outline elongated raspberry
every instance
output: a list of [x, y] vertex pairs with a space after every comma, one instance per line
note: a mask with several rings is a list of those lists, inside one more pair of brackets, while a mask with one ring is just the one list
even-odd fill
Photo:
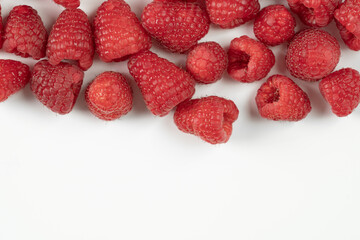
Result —
[[80, 0], [54, 0], [54, 2], [60, 5], [61, 5], [66, 8], [73, 9], [78, 8], [80, 5]]
[[56, 65], [65, 59], [78, 61], [79, 66], [83, 71], [88, 69], [93, 65], [94, 45], [91, 26], [87, 16], [81, 9], [66, 9], [61, 13], [53, 27], [50, 34], [47, 47], [47, 56], [51, 65]]
[[269, 78], [259, 89], [256, 98], [256, 102], [260, 115], [264, 118], [277, 121], [279, 120], [288, 121], [298, 121], [306, 117], [311, 110], [311, 106], [310, 101], [306, 93], [297, 85], [290, 79], [284, 76], [280, 75], [274, 75]]
[[331, 106], [333, 113], [340, 117], [346, 116], [352, 113], [355, 108], [359, 105], [360, 101], [360, 76], [359, 72], [350, 68], [346, 68], [332, 73], [326, 77], [320, 82], [319, 87], [322, 94], [326, 100]]
[[57, 65], [51, 65], [47, 60], [43, 60], [34, 65], [30, 87], [39, 101], [55, 113], [66, 114], [72, 110], [80, 91], [84, 75], [83, 71], [76, 66], [70, 65], [72, 64], [62, 62]]
[[199, 136], [200, 138], [209, 143], [214, 144], [226, 143], [229, 139], [232, 133], [232, 124], [238, 119], [239, 111], [233, 101], [214, 96], [210, 96], [199, 99], [193, 99], [179, 104], [174, 115], [174, 121], [176, 125], [181, 131]]
[[168, 2], [154, 1], [146, 6], [142, 14], [142, 23], [144, 27], [149, 33], [153, 37], [172, 52], [184, 52], [196, 45], [198, 41], [208, 33], [210, 23], [206, 12], [196, 4], [183, 2]]
[[35, 59], [39, 59], [45, 57], [46, 44], [47, 40], [47, 32], [41, 19], [36, 10], [29, 6], [21, 5], [13, 8], [9, 14], [5, 27], [4, 40], [3, 46], [5, 51], [10, 53], [14, 53], [22, 57], [31, 57]]
[[256, 40], [250, 38], [244, 35], [239, 38], [233, 39], [230, 45], [228, 52], [229, 63], [228, 68], [228, 72], [231, 77], [236, 80], [242, 82], [253, 82], [259, 80], [263, 78], [268, 74], [275, 63], [275, 57], [271, 50], [267, 48], [264, 44]]
[[194, 85], [194, 81], [189, 73], [179, 68], [174, 64], [163, 58], [158, 57], [156, 54], [149, 51], [145, 51], [131, 57], [128, 63], [128, 66], [130, 73], [134, 78], [144, 98], [146, 104], [148, 108], [154, 115], [163, 116], [167, 115], [170, 111], [180, 103], [191, 98], [195, 91]]
[[30, 79], [31, 74], [28, 66], [18, 61], [0, 59], [0, 102], [4, 101], [10, 96], [26, 86]]

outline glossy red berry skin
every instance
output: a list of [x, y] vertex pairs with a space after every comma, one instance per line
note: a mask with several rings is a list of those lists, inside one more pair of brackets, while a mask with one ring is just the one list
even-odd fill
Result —
[[54, 2], [68, 9], [74, 9], [79, 7], [80, 5], [80, 0], [54, 0]]

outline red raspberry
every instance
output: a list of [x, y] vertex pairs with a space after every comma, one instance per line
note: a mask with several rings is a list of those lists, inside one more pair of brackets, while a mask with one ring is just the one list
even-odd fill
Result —
[[232, 40], [228, 53], [229, 63], [228, 68], [228, 72], [231, 77], [236, 80], [242, 82], [253, 82], [259, 80], [263, 78], [268, 74], [275, 63], [275, 57], [271, 50], [267, 48], [264, 44], [256, 40], [252, 39], [247, 36], [241, 36], [240, 38], [236, 38]]
[[274, 75], [269, 78], [260, 88], [257, 93], [256, 102], [260, 115], [264, 118], [277, 121], [279, 120], [290, 121], [298, 121], [306, 117], [311, 110], [311, 106], [310, 101], [306, 93], [294, 82], [286, 76], [278, 75]]
[[128, 65], [130, 73], [134, 78], [141, 91], [148, 109], [155, 115], [162, 116], [166, 115], [176, 106], [180, 103], [192, 97], [195, 91], [194, 85], [194, 81], [190, 75], [185, 71], [179, 68], [174, 64], [163, 58], [158, 57], [156, 54], [149, 51], [144, 51], [130, 58]]
[[186, 65], [187, 69], [198, 82], [207, 84], [216, 82], [221, 79], [222, 75], [226, 69], [228, 60], [226, 53], [222, 47], [218, 43], [214, 42], [207, 42], [199, 44], [190, 51], [188, 55]]
[[308, 29], [302, 31], [296, 35], [289, 45], [286, 57], [286, 66], [292, 75], [297, 78], [308, 81], [318, 81], [332, 72], [338, 63], [340, 58], [340, 48], [339, 44], [335, 38], [325, 31], [317, 29]]
[[254, 18], [259, 11], [260, 7], [258, 0], [205, 0], [207, 12], [208, 12], [211, 22], [218, 25], [223, 28], [233, 28], [242, 24]]
[[332, 110], [337, 116], [342, 117], [349, 115], [358, 105], [360, 101], [360, 76], [359, 72], [350, 68], [346, 68], [332, 73], [322, 80], [319, 85], [320, 90], [322, 94], [326, 100], [331, 106]]
[[186, 133], [194, 134], [209, 143], [214, 144], [226, 143], [229, 139], [232, 133], [232, 124], [238, 119], [239, 111], [233, 101], [214, 96], [210, 96], [199, 99], [195, 99], [183, 102], [184, 103], [179, 104], [174, 115], [174, 119], [175, 123], [180, 130]]
[[83, 71], [88, 69], [93, 65], [94, 47], [91, 25], [86, 14], [80, 9], [66, 9], [61, 13], [53, 27], [50, 34], [47, 47], [47, 57], [49, 58], [49, 62], [53, 65], [59, 64], [62, 60], [66, 59], [78, 61], [79, 66]]
[[5, 24], [4, 42], [3, 46], [5, 51], [10, 53], [14, 53], [22, 57], [31, 57], [38, 60], [39, 59], [45, 57], [46, 44], [47, 40], [47, 32], [41, 19], [36, 10], [29, 6], [21, 5], [13, 8], [9, 14], [6, 25]]
[[83, 80], [84, 74], [79, 68], [68, 63], [62, 62], [55, 66], [50, 64], [47, 60], [43, 60], [35, 64], [30, 85], [31, 89], [39, 100], [42, 103], [52, 111], [61, 114], [67, 114], [72, 110], [80, 91]]
[[126, 114], [132, 109], [132, 91], [130, 86], [126, 79], [120, 73], [112, 72], [104, 72], [96, 77], [94, 81], [89, 85], [86, 91], [85, 96], [86, 102], [91, 112], [97, 117], [101, 119], [109, 121], [117, 119]]
[[288, 3], [292, 11], [299, 15], [300, 19], [307, 25], [315, 27], [323, 27], [328, 25], [332, 21], [334, 12], [341, 0], [288, 0]]
[[98, 9], [94, 21], [94, 30], [96, 49], [98, 54], [102, 61], [106, 62], [126, 60], [129, 56], [143, 50], [148, 50], [151, 46], [151, 39], [142, 27], [136, 16], [131, 10], [129, 5], [124, 0], [107, 0]]
[[18, 61], [0, 59], [0, 102], [4, 101], [11, 95], [15, 93], [21, 89], [25, 87], [25, 85], [29, 82], [31, 74], [28, 66]]
[[173, 52], [185, 52], [197, 44], [197, 42], [207, 34], [209, 29], [209, 20], [205, 11], [196, 4], [183, 2], [168, 2], [154, 1], [146, 6], [143, 12], [142, 17], [143, 26], [149, 33], [153, 37], [159, 41], [164, 46]]
[[3, 36], [2, 38], [3, 34], [3, 28], [2, 30], [3, 26], [3, 25], [1, 13], [1, 4], [0, 7], [0, 49], [2, 48], [3, 42], [3, 38], [2, 40]]
[[80, 5], [80, 0], [54, 0], [54, 2], [60, 5], [61, 5], [66, 8], [73, 9], [78, 8]]
[[289, 40], [294, 36], [295, 32], [296, 23], [295, 19], [287, 9], [282, 5], [272, 5], [265, 8], [263, 8], [257, 16], [254, 23], [254, 33], [257, 38], [262, 42], [267, 45], [273, 46], [281, 44]]

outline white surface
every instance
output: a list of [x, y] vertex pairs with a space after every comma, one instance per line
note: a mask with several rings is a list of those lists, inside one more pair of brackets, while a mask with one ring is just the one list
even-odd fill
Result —
[[[256, 91], [264, 80], [256, 83], [244, 84], [236, 82], [226, 76], [220, 82], [207, 86], [197, 86], [196, 97], [215, 95], [226, 97], [235, 101], [240, 110], [240, 117], [234, 125], [233, 136], [226, 145], [212, 146], [191, 135], [180, 132], [173, 123], [172, 114], [163, 118], [154, 117], [146, 109], [138, 90], [133, 83], [135, 102], [133, 111], [118, 121], [104, 122], [92, 116], [86, 107], [82, 92], [74, 109], [69, 115], [62, 116], [54, 114], [38, 102], [27, 87], [0, 105], [0, 240], [7, 240], [106, 240], [110, 239], [139, 240], [149, 239], [160, 240], [240, 240], [305, 240], [360, 240], [360, 172], [358, 135], [360, 131], [360, 109], [356, 110], [351, 116], [344, 118], [334, 116], [318, 91], [318, 83], [296, 82], [310, 95], [313, 110], [306, 119], [297, 123], [273, 122], [259, 118], [254, 102]], [[2, 13], [5, 17], [14, 5], [27, 4], [36, 8], [49, 30], [62, 9], [48, 0], [1, 0]], [[223, 30], [212, 27], [209, 34], [203, 40], [216, 40], [226, 48], [233, 38], [246, 34], [253, 36], [250, 23], [232, 30]], [[94, 65], [85, 75], [84, 86], [103, 71], [112, 70], [129, 75], [125, 63], [106, 64], [96, 61]], [[337, 68], [350, 67], [360, 70], [360, 54], [349, 50], [340, 41], [343, 55]], [[273, 48], [278, 63], [271, 73], [287, 74], [284, 65], [285, 46]], [[102, 0], [83, 0], [81, 7], [92, 17]], [[158, 48], [152, 48], [156, 52], [180, 65], [184, 65], [185, 56], [169, 54]], [[138, 16], [148, 0], [127, 0]], [[1, 58], [13, 58], [32, 65], [36, 62], [29, 59], [22, 59], [2, 51]], [[334, 22], [327, 28], [339, 39]], [[283, 1], [263, 0], [262, 6]]]

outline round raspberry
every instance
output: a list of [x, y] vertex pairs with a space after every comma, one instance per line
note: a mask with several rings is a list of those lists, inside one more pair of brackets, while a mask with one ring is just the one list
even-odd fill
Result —
[[261, 10], [257, 16], [254, 23], [254, 34], [259, 40], [265, 44], [272, 46], [278, 45], [285, 42], [289, 40], [294, 36], [295, 32], [296, 23], [295, 19], [287, 9], [282, 5], [271, 5]]
[[292, 75], [297, 78], [308, 81], [316, 81], [321, 79], [331, 73], [339, 62], [341, 52], [339, 44], [335, 38], [325, 31], [317, 29], [309, 29], [302, 31], [296, 35], [289, 45], [286, 57], [286, 66]]

